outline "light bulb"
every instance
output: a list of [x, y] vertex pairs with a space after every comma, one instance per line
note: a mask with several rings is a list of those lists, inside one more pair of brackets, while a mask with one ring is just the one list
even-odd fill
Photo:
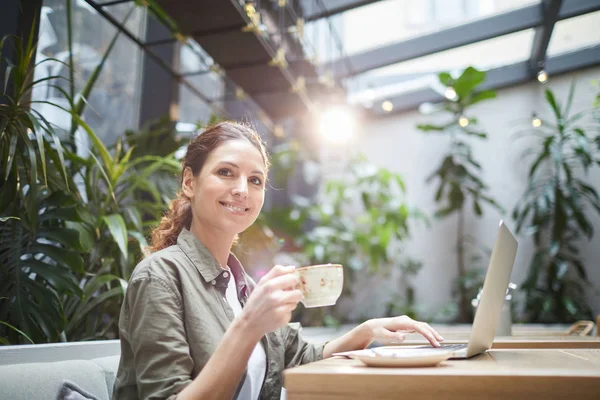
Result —
[[539, 71], [537, 75], [537, 78], [540, 83], [544, 83], [547, 82], [548, 78], [548, 75], [545, 70], [543, 70], [543, 69]]
[[444, 95], [445, 95], [446, 98], [450, 100], [454, 100], [457, 96], [457, 94], [453, 87], [448, 87], [445, 91]]
[[391, 101], [384, 101], [381, 106], [384, 111], [387, 112], [391, 112], [393, 109], [393, 105]]
[[469, 121], [467, 117], [461, 116], [458, 122], [461, 127], [466, 127], [469, 123]]
[[540, 118], [534, 113], [532, 117], [531, 123], [534, 128], [537, 128], [541, 126], [542, 124], [542, 122]]

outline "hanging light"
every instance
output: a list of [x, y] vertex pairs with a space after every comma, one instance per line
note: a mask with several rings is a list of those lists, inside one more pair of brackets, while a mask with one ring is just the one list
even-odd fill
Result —
[[454, 100], [457, 96], [457, 94], [453, 87], [452, 88], [451, 86], [446, 89], [444, 94], [446, 98], [450, 100]]
[[252, 18], [256, 12], [256, 10], [255, 5], [253, 1], [248, 1], [244, 6], [244, 10], [249, 18], [252, 19]]
[[393, 109], [393, 104], [391, 101], [387, 100], [381, 104], [382, 109], [386, 112], [391, 112]]
[[539, 127], [542, 125], [542, 121], [541, 120], [536, 114], [537, 113], [533, 113], [531, 123], [534, 128], [538, 128]]
[[463, 116], [461, 116], [458, 121], [459, 125], [464, 128], [465, 127], [469, 124], [469, 119]]
[[542, 69], [538, 72], [537, 77], [537, 78], [540, 83], [546, 83], [548, 79], [548, 75], [546, 71], [543, 69]]

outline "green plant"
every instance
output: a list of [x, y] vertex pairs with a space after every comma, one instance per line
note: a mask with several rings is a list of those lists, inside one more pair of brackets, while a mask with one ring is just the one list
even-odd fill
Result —
[[591, 318], [591, 311], [585, 299], [585, 286], [589, 284], [584, 264], [577, 245], [578, 240], [583, 237], [592, 238], [593, 228], [586, 211], [590, 209], [600, 213], [600, 199], [596, 190], [582, 179], [582, 175], [587, 175], [590, 168], [600, 165], [600, 135], [593, 137], [587, 134], [581, 126], [589, 111], [584, 111], [571, 115], [571, 108], [575, 87], [573, 82], [564, 107], [559, 103], [551, 90], [545, 90], [546, 101], [553, 113], [553, 121], [543, 120], [541, 126], [527, 133], [536, 138], [538, 144], [532, 148], [535, 156], [529, 170], [528, 187], [512, 213], [516, 223], [516, 231], [533, 236], [535, 249], [526, 280], [522, 286], [526, 295], [526, 320], [538, 322], [567, 322]]
[[[356, 278], [356, 271], [367, 270], [372, 273], [387, 272], [393, 268], [399, 268], [409, 261], [416, 265], [405, 253], [402, 244], [410, 235], [409, 220], [426, 220], [423, 214], [406, 203], [404, 181], [400, 175], [383, 168], [378, 168], [368, 163], [364, 157], [355, 157], [347, 163], [345, 178], [325, 181], [325, 189], [317, 203], [301, 197], [295, 197], [292, 208], [275, 209], [263, 213], [266, 223], [278, 232], [291, 239], [296, 247], [301, 250], [308, 263], [314, 264], [318, 263], [337, 262], [345, 265], [344, 282], [344, 295], [351, 295]], [[306, 324], [322, 323], [325, 316], [322, 310], [317, 310], [317, 316], [313, 315], [307, 310], [303, 310], [296, 316]], [[418, 267], [415, 271], [406, 269], [405, 273], [415, 273]], [[334, 309], [327, 312], [334, 313]]]
[[[181, 167], [172, 155], [152, 156], [147, 141], [156, 131], [127, 135], [127, 142], [118, 141], [113, 149], [106, 148], [92, 130], [81, 118], [86, 96], [90, 94], [106, 58], [106, 53], [81, 92], [73, 96], [74, 88], [66, 77], [52, 75], [31, 83], [35, 50], [32, 38], [25, 44], [18, 38], [14, 38], [15, 64], [2, 57], [0, 62], [7, 65], [0, 114], [1, 141], [0, 222], [0, 339], [1, 343], [46, 342], [114, 337], [120, 301], [133, 266], [142, 253], [150, 227], [160, 215], [174, 187], [168, 183]], [[94, 146], [87, 158], [77, 157], [74, 139], [51, 124], [33, 107], [34, 103], [45, 103], [63, 111], [72, 117], [71, 134], [80, 127], [92, 140]], [[62, 93], [68, 104], [67, 108], [47, 101], [30, 100], [30, 92], [38, 84], [47, 85]], [[69, 93], [61, 87], [63, 80], [68, 82]], [[136, 240], [140, 246], [128, 246], [130, 240]], [[35, 66], [48, 61], [61, 62], [54, 59], [45, 59]], [[0, 40], [0, 50], [9, 39]], [[66, 137], [64, 149], [60, 136]]]
[[19, 37], [5, 37], [0, 42], [0, 51], [12, 39], [15, 56], [14, 63], [0, 55], [0, 63], [6, 66], [0, 110], [0, 170], [2, 177], [0, 183], [0, 206], [2, 221], [0, 225], [0, 315], [0, 336], [3, 342], [17, 343], [24, 338], [30, 341], [41, 342], [57, 340], [64, 328], [65, 320], [61, 302], [62, 296], [77, 296], [81, 292], [75, 274], [83, 270], [83, 260], [77, 251], [79, 243], [77, 232], [68, 228], [67, 222], [79, 220], [76, 198], [73, 193], [75, 186], [66, 171], [65, 155], [57, 131], [42, 115], [32, 108], [31, 93], [36, 85], [57, 81], [60, 77], [52, 76], [36, 81], [31, 81], [35, 48], [31, 36], [25, 44]]
[[464, 242], [465, 234], [464, 228], [465, 210], [470, 199], [474, 213], [478, 217], [483, 214], [482, 204], [486, 203], [499, 210], [503, 210], [488, 193], [489, 188], [481, 178], [481, 165], [474, 159], [469, 141], [472, 138], [487, 139], [487, 133], [476, 130], [477, 119], [468, 117], [467, 112], [470, 107], [482, 101], [495, 98], [497, 94], [491, 90], [477, 91], [478, 86], [484, 82], [486, 73], [468, 66], [457, 79], [445, 72], [439, 74], [439, 80], [445, 89], [448, 99], [441, 104], [438, 110], [449, 114], [448, 122], [442, 125], [421, 124], [416, 127], [424, 133], [442, 133], [450, 137], [450, 147], [441, 164], [428, 178], [427, 183], [437, 179], [439, 183], [434, 200], [440, 205], [435, 215], [440, 218], [447, 217], [456, 213], [458, 218], [456, 241], [456, 263], [458, 270], [458, 319], [462, 322], [468, 322], [472, 320], [473, 315], [465, 279], [468, 274]]
[[[110, 337], [116, 337], [116, 317], [119, 312], [121, 298], [132, 270], [145, 252], [146, 238], [152, 226], [156, 224], [169, 199], [175, 194], [162, 192], [153, 181], [153, 175], [159, 173], [169, 174], [173, 177], [180, 171], [180, 163], [171, 156], [146, 155], [131, 159], [135, 147], [130, 147], [126, 150], [121, 140], [117, 141], [111, 152], [91, 130], [85, 127], [94, 145], [89, 158], [84, 159], [71, 154], [69, 156], [74, 165], [75, 175], [84, 184], [80, 186], [82, 206], [80, 213], [82, 221], [70, 225], [77, 230], [85, 245], [86, 274], [81, 276], [84, 298], [71, 297], [65, 306], [68, 318], [66, 333], [68, 338], [86, 339], [106, 336], [110, 332]], [[138, 246], [129, 246], [130, 241], [136, 242]]]

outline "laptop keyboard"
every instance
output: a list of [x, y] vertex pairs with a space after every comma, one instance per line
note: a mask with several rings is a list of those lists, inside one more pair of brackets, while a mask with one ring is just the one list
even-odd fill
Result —
[[426, 346], [420, 346], [416, 348], [424, 348], [436, 350], [446, 350], [444, 351], [451, 350], [457, 350], [466, 349], [468, 345], [466, 344], [441, 344], [440, 347]]

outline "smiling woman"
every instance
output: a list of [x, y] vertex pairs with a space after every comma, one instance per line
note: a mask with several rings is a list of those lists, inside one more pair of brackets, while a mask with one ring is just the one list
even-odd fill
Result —
[[[217, 202], [225, 207], [228, 200], [231, 207], [256, 201], [257, 192], [260, 192], [261, 204], [255, 204], [255, 214], [249, 225], [239, 231], [245, 230], [256, 218], [263, 204], [266, 175], [269, 167], [269, 160], [263, 144], [257, 133], [250, 127], [235, 122], [221, 122], [205, 130], [191, 141], [182, 162], [181, 189], [176, 199], [172, 201], [168, 212], [162, 219], [160, 225], [152, 232], [152, 244], [149, 249], [154, 252], [176, 244], [178, 235], [184, 227], [196, 233], [203, 216], [218, 222], [217, 214], [213, 216]], [[248, 186], [235, 188], [240, 182], [240, 174], [246, 175], [250, 169], [252, 192], [248, 192]], [[193, 223], [193, 211], [199, 220]], [[203, 190], [207, 192], [205, 198], [200, 195]], [[207, 181], [207, 187], [203, 189], [203, 181]], [[220, 196], [211, 200], [209, 196]], [[236, 194], [226, 192], [235, 190]], [[247, 171], [240, 169], [246, 167]]]
[[269, 162], [262, 141], [252, 128], [233, 122], [222, 122], [207, 129], [190, 142], [182, 164], [181, 189], [166, 215], [153, 233], [152, 254], [137, 265], [130, 279], [119, 320], [121, 358], [112, 399], [259, 399], [280, 399], [282, 392], [282, 370], [317, 360], [337, 352], [364, 348], [375, 339], [402, 340], [406, 332], [419, 331], [436, 346], [441, 337], [426, 324], [404, 317], [369, 320], [341, 337], [323, 345], [308, 344], [302, 339], [298, 324], [290, 324], [291, 314], [302, 297], [294, 267], [274, 266], [256, 285], [230, 250], [236, 235], [249, 227], [256, 219], [263, 205]]

